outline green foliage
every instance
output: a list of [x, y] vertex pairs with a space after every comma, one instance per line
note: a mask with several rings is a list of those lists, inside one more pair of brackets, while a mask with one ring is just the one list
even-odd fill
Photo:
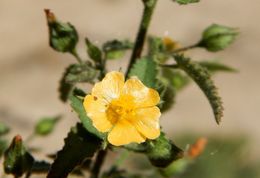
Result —
[[48, 135], [52, 132], [58, 122], [61, 118], [61, 116], [58, 116], [54, 117], [49, 117], [41, 118], [38, 122], [35, 127], [35, 134], [43, 136]]
[[185, 5], [191, 3], [196, 3], [200, 1], [201, 0], [172, 0], [175, 1], [180, 4], [183, 5]]
[[56, 158], [53, 163], [48, 174], [47, 178], [66, 178], [70, 172], [72, 172], [75, 167], [81, 164], [84, 160], [88, 158], [92, 158], [94, 156], [95, 152], [101, 148], [102, 142], [99, 138], [94, 135], [90, 133], [84, 128], [82, 124], [77, 124], [77, 126], [72, 128], [67, 137], [65, 140], [65, 144], [62, 150], [58, 152]]
[[210, 73], [223, 72], [237, 72], [237, 70], [231, 67], [221, 63], [218, 61], [203, 61], [198, 63], [205, 68], [207, 68], [207, 69]]
[[117, 169], [116, 167], [112, 167], [109, 171], [104, 172], [102, 176], [100, 177], [103, 178], [144, 178], [144, 176], [137, 174], [131, 174], [125, 170]]
[[216, 24], [214, 24], [205, 29], [205, 30], [203, 33], [202, 38], [198, 45], [200, 47], [206, 48], [208, 51], [215, 52], [222, 50], [226, 48], [232, 43], [233, 43], [239, 33], [238, 33], [237, 29], [229, 27]]
[[163, 63], [168, 59], [169, 55], [167, 54], [167, 50], [164, 44], [163, 45], [163, 40], [161, 38], [157, 37], [150, 36], [148, 39], [148, 56], [154, 57], [156, 61], [161, 62], [159, 63]]
[[13, 174], [15, 177], [19, 177], [30, 170], [33, 164], [34, 160], [34, 159], [27, 151], [23, 144], [21, 136], [17, 135], [19, 136], [15, 136], [11, 144], [4, 154], [4, 169], [5, 173], [9, 174]]
[[138, 79], [142, 81], [147, 87], [155, 88], [156, 77], [157, 73], [157, 67], [156, 63], [153, 58], [145, 57], [140, 59], [134, 64], [134, 65], [132, 69], [131, 69], [129, 73], [129, 77], [133, 77], [134, 76], [138, 77]]
[[101, 133], [93, 126], [92, 122], [88, 116], [87, 115], [85, 110], [83, 106], [83, 100], [73, 95], [71, 95], [69, 99], [70, 99], [71, 105], [71, 106], [73, 109], [78, 115], [78, 116], [82, 123], [85, 129], [92, 134], [98, 137], [99, 138], [104, 139], [105, 135], [106, 134]]
[[183, 151], [175, 145], [167, 138], [166, 138], [164, 133], [161, 133], [161, 134], [157, 139], [149, 141], [149, 147], [148, 145], [147, 155], [152, 164], [157, 167], [166, 167], [171, 163], [174, 161], [183, 157]]
[[188, 58], [186, 58], [183, 56], [173, 56], [176, 61], [179, 67], [182, 69], [194, 80], [204, 93], [208, 99], [214, 113], [216, 122], [219, 124], [223, 115], [223, 108], [221, 99], [219, 95], [218, 94], [217, 89], [215, 85], [212, 80], [210, 75], [206, 68], [203, 67], [197, 63], [193, 62]]
[[0, 121], [0, 136], [7, 135], [5, 134], [9, 133], [10, 129], [7, 125]]
[[65, 82], [68, 83], [73, 84], [83, 82], [93, 83], [98, 77], [100, 74], [100, 72], [93, 67], [92, 67], [91, 63], [87, 62], [86, 63], [76, 64], [73, 65], [69, 70], [69, 71], [65, 77]]
[[123, 57], [125, 54], [126, 50], [131, 49], [133, 48], [133, 44], [130, 41], [126, 40], [122, 41], [116, 40], [111, 40], [113, 41], [109, 41], [105, 43], [104, 43], [103, 47], [103, 51], [104, 51], [106, 55], [106, 59], [111, 59], [111, 60], [115, 59], [119, 59]]
[[58, 21], [54, 15], [50, 10], [46, 9], [45, 11], [47, 19], [49, 30], [49, 43], [52, 48], [57, 51], [62, 52], [70, 52], [74, 51], [78, 41], [78, 35], [76, 30], [73, 25], [72, 25], [69, 23], [63, 23]]
[[87, 38], [86, 37], [85, 41], [87, 48], [87, 52], [90, 58], [97, 63], [100, 64], [102, 63], [102, 51]]
[[160, 167], [166, 167], [174, 161], [183, 157], [183, 151], [174, 144], [173, 145], [172, 141], [167, 138], [163, 132], [161, 132], [161, 134], [158, 138], [154, 140], [150, 140], [142, 144], [137, 144], [133, 143], [125, 146], [125, 148], [132, 151], [146, 154], [153, 166]]
[[60, 95], [60, 99], [64, 102], [65, 102], [68, 100], [69, 96], [73, 90], [76, 83], [83, 82], [87, 82], [92, 83], [99, 77], [100, 73], [98, 70], [94, 69], [90, 63], [88, 62], [84, 62], [86, 63], [74, 64], [73, 64], [66, 68], [66, 69], [60, 82], [59, 91]]

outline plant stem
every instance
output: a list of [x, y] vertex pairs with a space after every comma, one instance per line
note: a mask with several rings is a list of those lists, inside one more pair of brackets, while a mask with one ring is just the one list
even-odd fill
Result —
[[144, 7], [142, 19], [140, 24], [138, 33], [136, 37], [134, 48], [131, 56], [129, 64], [127, 69], [126, 76], [128, 75], [131, 68], [138, 58], [140, 58], [143, 48], [146, 36], [150, 23], [156, 4], [158, 0], [142, 0], [144, 4]]
[[81, 59], [76, 50], [77, 49], [73, 49], [70, 53], [75, 57], [79, 64], [80, 62], [80, 64], [83, 63], [82, 59]]
[[199, 46], [197, 45], [199, 44], [196, 44], [192, 45], [185, 47], [177, 49], [171, 52], [171, 54], [174, 54], [185, 51], [192, 49]]
[[98, 156], [97, 154], [96, 159], [91, 171], [91, 175], [90, 178], [98, 178], [99, 173], [103, 163], [107, 154], [107, 150], [101, 150], [98, 152]]

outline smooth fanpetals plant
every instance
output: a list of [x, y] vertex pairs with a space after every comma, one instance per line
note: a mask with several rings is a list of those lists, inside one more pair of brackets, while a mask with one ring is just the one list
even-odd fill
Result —
[[109, 72], [102, 81], [96, 84], [92, 90], [91, 95], [87, 95], [84, 100], [84, 106], [88, 116], [92, 121], [94, 126], [101, 132], [109, 132], [108, 137], [108, 141], [112, 144], [118, 146], [128, 144], [133, 142], [140, 143], [144, 142], [146, 138], [151, 139], [157, 138], [160, 134], [159, 118], [161, 114], [159, 109], [156, 105], [160, 102], [160, 97], [157, 91], [147, 87], [137, 78], [132, 78], [124, 82], [124, 75], [120, 72]]
[[[184, 47], [170, 38], [150, 36], [146, 36], [158, 0], [142, 0], [143, 8], [143, 15], [135, 41], [115, 39], [106, 41], [102, 46], [96, 46], [87, 36], [85, 40], [87, 59], [82, 58], [77, 52], [77, 45], [79, 41], [79, 35], [73, 24], [61, 22], [49, 9], [45, 10], [49, 32], [49, 44], [56, 51], [73, 55], [77, 62], [69, 65], [65, 70], [60, 82], [59, 89], [60, 98], [62, 102], [69, 102], [72, 109], [79, 119], [79, 123], [72, 127], [64, 141], [64, 147], [52, 156], [53, 162], [39, 160], [33, 157], [29, 143], [36, 136], [45, 136], [50, 134], [61, 117], [45, 117], [38, 122], [33, 133], [23, 142], [20, 136], [16, 136], [7, 149], [7, 140], [0, 137], [0, 156], [4, 154], [4, 169], [7, 174], [11, 174], [16, 178], [24, 175], [28, 178], [35, 173], [44, 173], [49, 178], [66, 178], [71, 174], [83, 176], [88, 172], [91, 178], [138, 178], [149, 177], [153, 178], [164, 177], [173, 177], [188, 167], [200, 154], [204, 149], [206, 142], [204, 138], [184, 151], [180, 148], [167, 136], [159, 122], [161, 115], [175, 104], [175, 99], [179, 92], [193, 80], [205, 95], [211, 106], [217, 125], [221, 122], [223, 114], [223, 103], [216, 86], [211, 76], [219, 71], [232, 72], [236, 70], [217, 61], [209, 60], [203, 61], [193, 60], [186, 51], [198, 48], [203, 48], [210, 52], [217, 52], [225, 49], [235, 40], [238, 34], [237, 29], [215, 24], [208, 27], [202, 33], [201, 39], [197, 42]], [[125, 153], [130, 154], [136, 153], [143, 154], [150, 162], [151, 168], [149, 173], [140, 173], [130, 172], [120, 167], [127, 158]], [[125, 73], [121, 72], [120, 66], [116, 71], [108, 72], [107, 67], [108, 60], [117, 60], [124, 57], [127, 50], [133, 51]], [[102, 172], [101, 168], [107, 155], [111, 152], [120, 152], [124, 152], [108, 170]], [[91, 91], [85, 91], [79, 88], [79, 83], [87, 83], [94, 85]], [[199, 0], [170, 0], [181, 5], [199, 2]], [[0, 136], [8, 134], [9, 128], [0, 122]], [[147, 43], [147, 54], [142, 50]]]

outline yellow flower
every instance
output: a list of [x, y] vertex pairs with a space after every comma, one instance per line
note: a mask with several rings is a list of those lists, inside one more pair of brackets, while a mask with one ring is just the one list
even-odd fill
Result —
[[137, 78], [130, 78], [125, 82], [124, 76], [122, 73], [113, 71], [108, 73], [101, 82], [96, 83], [91, 94], [86, 96], [83, 104], [88, 116], [92, 121], [95, 128], [101, 132], [108, 132], [108, 141], [112, 144], [118, 146], [128, 144], [134, 142], [139, 143], [143, 142], [147, 139], [156, 139], [160, 134], [159, 118], [161, 114], [159, 108], [156, 106], [159, 102], [160, 98], [158, 92], [155, 90], [147, 87]]

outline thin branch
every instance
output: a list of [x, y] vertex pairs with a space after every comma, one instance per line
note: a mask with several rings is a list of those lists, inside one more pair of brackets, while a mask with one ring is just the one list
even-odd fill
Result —
[[143, 0], [144, 6], [143, 14], [142, 19], [140, 24], [138, 33], [136, 37], [134, 48], [131, 56], [129, 64], [127, 69], [126, 76], [128, 75], [131, 68], [138, 58], [140, 58], [143, 48], [145, 40], [150, 23], [155, 7], [158, 0]]

